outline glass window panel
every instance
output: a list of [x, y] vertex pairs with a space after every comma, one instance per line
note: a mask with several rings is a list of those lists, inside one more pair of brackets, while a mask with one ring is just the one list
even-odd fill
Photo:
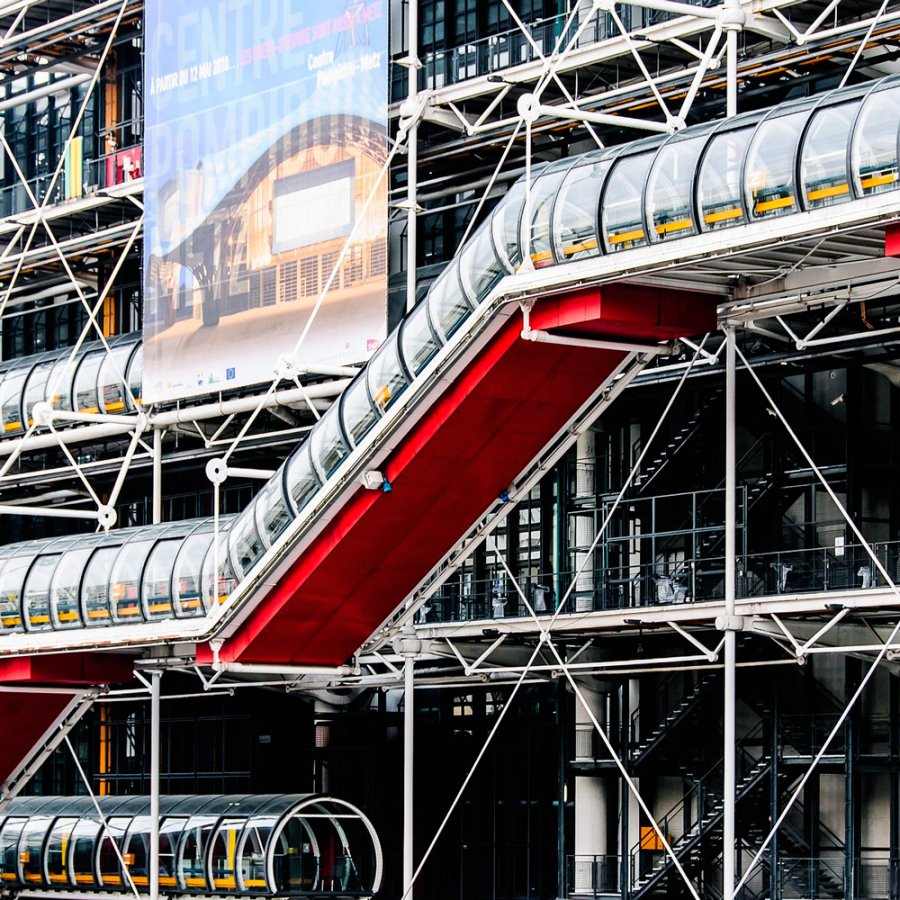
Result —
[[46, 850], [47, 864], [47, 875], [51, 886], [66, 886], [70, 885], [68, 862], [72, 833], [78, 821], [76, 817], [60, 817], [54, 824], [49, 837]]
[[287, 480], [289, 494], [297, 511], [301, 511], [306, 504], [319, 488], [319, 481], [310, 461], [309, 450], [309, 443], [307, 442], [295, 451], [288, 461]]
[[741, 173], [747, 148], [753, 133], [752, 126], [718, 134], [711, 139], [702, 160], [698, 178], [698, 200], [702, 217], [701, 230], [707, 231], [742, 224], [746, 219], [742, 198]]
[[26, 620], [26, 628], [30, 631], [43, 631], [52, 629], [52, 623], [50, 611], [50, 590], [53, 574], [62, 555], [58, 554], [45, 554], [39, 557], [32, 566], [28, 574], [24, 589], [24, 608]]
[[178, 859], [178, 873], [185, 890], [199, 891], [207, 888], [206, 865], [206, 848], [218, 820], [217, 816], [195, 816], [188, 822], [185, 836], [181, 843]]
[[101, 827], [99, 822], [86, 818], [82, 818], [75, 827], [72, 838], [73, 844], [71, 852], [71, 873], [74, 883], [79, 886], [94, 886], [98, 884], [95, 866], [95, 858]]
[[345, 431], [356, 447], [379, 418], [368, 397], [366, 383], [365, 372], [363, 372], [347, 387], [340, 398], [341, 414]]
[[83, 621], [88, 626], [97, 626], [109, 624], [111, 617], [109, 598], [109, 577], [117, 556], [122, 551], [120, 546], [114, 547], [102, 547], [96, 550], [92, 556], [85, 572], [81, 592]]
[[19, 842], [26, 819], [7, 819], [0, 831], [0, 882], [18, 882], [18, 850]]
[[265, 851], [268, 840], [276, 821], [273, 817], [252, 816], [247, 822], [238, 851], [240, 889], [250, 891], [265, 891], [267, 886]]
[[[320, 856], [313, 848], [319, 849], [319, 842], [309, 826], [299, 816], [291, 818], [280, 832], [276, 841], [270, 852], [276, 889], [287, 894], [313, 890], [322, 876], [325, 880], [324, 888], [335, 892], [346, 889], [342, 871], [328, 864], [335, 862], [330, 859], [326, 861], [327, 871], [320, 872]], [[341, 843], [338, 835], [330, 834], [326, 846]], [[318, 825], [322, 820], [316, 819]]]
[[121, 849], [125, 831], [131, 819], [123, 817], [112, 817], [107, 820], [107, 829], [101, 837], [99, 860], [99, 867], [101, 884], [105, 886], [119, 886], [125, 883], [121, 866], [114, 842]]
[[467, 244], [460, 255], [459, 269], [464, 289], [470, 301], [476, 305], [483, 301], [500, 279], [507, 273], [507, 269], [498, 257], [491, 236], [491, 221], [482, 224]]
[[160, 886], [167, 888], [177, 888], [175, 857], [178, 845], [187, 820], [183, 818], [165, 818], [160, 825], [160, 841], [159, 845], [160, 867]]
[[894, 87], [890, 89], [872, 92], [864, 101], [854, 133], [851, 149], [851, 168], [857, 193], [861, 196], [892, 190], [898, 186], [898, 122], [900, 118], [900, 87]]
[[847, 151], [852, 125], [860, 105], [858, 101], [826, 107], [816, 112], [807, 130], [801, 153], [800, 177], [806, 206], [810, 209], [833, 205], [852, 200], [847, 169]]
[[95, 350], [88, 354], [82, 361], [77, 370], [74, 383], [76, 409], [82, 412], [91, 413], [99, 412], [98, 390], [97, 385], [100, 367], [103, 361], [105, 351], [99, 351]]
[[151, 821], [150, 816], [137, 816], [132, 821], [128, 829], [123, 848], [123, 857], [128, 868], [132, 880], [136, 886], [144, 886], [149, 884], [150, 835]]
[[29, 552], [23, 548], [23, 552], [7, 559], [0, 574], [0, 632], [16, 632], [24, 630], [21, 615], [21, 594], [24, 581], [30, 565], [33, 559], [33, 551]]
[[673, 140], [666, 143], [657, 154], [648, 182], [646, 200], [652, 224], [651, 239], [655, 241], [695, 234], [697, 230], [693, 209], [693, 179], [699, 157], [708, 139], [704, 135], [688, 140]]
[[427, 304], [423, 302], [418, 305], [405, 319], [401, 329], [400, 342], [404, 360], [408, 369], [415, 376], [420, 372], [435, 354], [440, 346], [433, 334], [429, 325]]
[[255, 519], [255, 507], [257, 500], [255, 499], [240, 515], [231, 528], [229, 540], [229, 548], [232, 565], [239, 578], [247, 574], [261, 557], [265, 551], [265, 546], [258, 532]]
[[553, 231], [557, 261], [564, 262], [596, 256], [600, 253], [597, 230], [599, 214], [599, 195], [611, 163], [610, 159], [606, 158], [584, 165], [579, 165], [569, 170], [560, 188], [553, 216]]
[[114, 348], [111, 353], [105, 355], [99, 371], [98, 380], [100, 391], [100, 399], [104, 412], [113, 414], [125, 412], [130, 407], [125, 388], [125, 380], [127, 376], [127, 366], [133, 347], [132, 343]]
[[69, 362], [68, 353], [55, 362], [51, 371], [46, 388], [51, 405], [57, 409], [72, 410], [72, 384], [74, 370], [77, 364], [77, 360]]
[[135, 403], [141, 404], [143, 347], [141, 344], [136, 350], [128, 366], [128, 370], [127, 375], [129, 388]]
[[201, 526], [204, 530], [191, 534], [183, 543], [175, 563], [174, 582], [176, 593], [176, 615], [187, 617], [202, 615], [205, 611], [202, 594], [202, 573], [204, 561], [212, 543], [213, 531], [211, 526]]
[[[426, 299], [432, 324], [437, 332], [444, 340], [448, 339], [470, 314], [472, 310], [457, 279], [458, 263], [455, 259], [449, 264], [430, 288]], [[373, 394], [373, 399], [378, 403], [377, 397]]]
[[267, 546], [271, 546], [293, 518], [285, 500], [282, 488], [283, 482], [283, 470], [279, 469], [273, 477], [268, 481], [260, 492], [254, 505], [258, 531]]
[[525, 179], [516, 182], [497, 208], [491, 220], [491, 226], [495, 247], [500, 254], [510, 272], [515, 271], [522, 262], [522, 256], [520, 242], [520, 224], [523, 211], [525, 194]]
[[80, 627], [82, 623], [79, 597], [81, 580], [94, 547], [89, 545], [75, 548], [64, 553], [56, 569], [51, 583], [50, 598], [50, 606], [54, 629], [62, 629]]
[[[218, 555], [212, 544], [203, 565], [204, 603], [207, 609], [211, 608], [214, 602], [224, 603], [238, 584], [228, 554], [228, 533], [220, 535], [218, 542]], [[214, 574], [216, 565], [218, 565], [218, 576]]]
[[386, 340], [370, 360], [366, 369], [370, 394], [377, 406], [384, 410], [389, 408], [403, 392], [409, 383], [401, 365], [397, 345], [397, 331], [395, 330]]
[[567, 168], [543, 174], [537, 178], [532, 189], [530, 243], [531, 260], [535, 268], [541, 268], [555, 263], [551, 243], [551, 215], [558, 190], [566, 174]]
[[641, 246], [648, 243], [643, 219], [642, 194], [648, 170], [654, 154], [646, 152], [629, 156], [616, 162], [609, 176], [602, 200], [601, 219], [605, 243], [609, 253]]
[[43, 843], [53, 819], [36, 815], [28, 820], [23, 830], [19, 845], [19, 857], [23, 879], [26, 884], [38, 884], [42, 883], [43, 855]]
[[27, 427], [33, 425], [32, 411], [35, 404], [45, 399], [48, 380], [54, 364], [51, 359], [34, 366], [28, 378], [25, 388], [25, 410]]
[[213, 884], [212, 888], [233, 892], [237, 890], [236, 867], [236, 856], [238, 843], [246, 818], [223, 818], [217, 829], [209, 851]]
[[799, 209], [794, 181], [795, 162], [800, 136], [809, 115], [808, 110], [798, 113], [774, 117], [760, 123], [750, 145], [746, 164], [747, 202], [754, 218], [769, 218], [794, 213]]
[[194, 816], [188, 823], [185, 836], [181, 843], [179, 852], [177, 873], [182, 886], [186, 890], [202, 890], [208, 888], [205, 865], [205, 849], [217, 821], [217, 817], [207, 816]]
[[171, 591], [171, 583], [176, 556], [181, 548], [181, 538], [160, 540], [153, 549], [145, 567], [142, 582], [141, 596], [145, 616], [150, 620], [168, 618], [174, 615]]
[[118, 555], [112, 569], [110, 583], [113, 617], [116, 622], [124, 622], [141, 621], [143, 617], [142, 612], [140, 592], [141, 580], [144, 565], [156, 540], [146, 540], [132, 541], [125, 545], [122, 553]]
[[314, 427], [310, 436], [311, 452], [320, 470], [327, 479], [348, 454], [349, 450], [343, 437], [340, 425], [338, 404], [333, 404]]
[[29, 369], [16, 369], [7, 373], [0, 387], [0, 419], [2, 419], [3, 435], [9, 435], [17, 434], [24, 431], [21, 412], [22, 391]]

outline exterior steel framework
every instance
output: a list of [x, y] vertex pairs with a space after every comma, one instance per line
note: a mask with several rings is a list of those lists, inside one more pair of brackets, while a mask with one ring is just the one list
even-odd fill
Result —
[[[109, 533], [9, 552], [3, 570], [3, 627], [13, 632], [91, 623], [91, 582], [82, 578], [53, 594], [55, 580], [73, 554], [117, 546], [117, 504], [130, 479], [151, 469], [152, 520], [161, 522], [166, 456], [183, 440], [193, 460], [210, 460], [214, 515], [169, 553], [175, 566], [187, 559], [190, 540], [218, 551], [229, 521], [220, 510], [229, 479], [264, 480], [272, 470], [257, 463], [267, 442], [313, 437], [290, 458], [304, 461], [310, 486], [318, 488], [362, 434], [337, 422], [356, 395], [366, 394], [357, 423], [376, 419], [415, 377], [409, 353], [424, 366], [462, 317], [506, 274], [509, 296], [522, 298], [525, 336], [542, 339], [527, 323], [531, 301], [560, 286], [551, 260], [592, 282], [657, 277], [662, 284], [718, 292], [725, 340], [691, 346], [693, 360], [667, 364], [672, 379], [724, 364], [726, 380], [724, 595], [719, 602], [679, 607], [649, 602], [639, 615], [617, 608], [572, 620], [566, 615], [616, 508], [596, 528], [559, 591], [564, 598], [552, 613], [515, 578], [493, 534], [547, 465], [588, 433], [587, 420], [559, 436], [409, 597], [395, 597], [394, 613], [360, 650], [355, 669], [334, 672], [233, 666], [215, 659], [202, 675], [209, 690], [242, 676], [297, 680], [305, 688], [405, 685], [411, 707], [414, 676], [457, 684], [482, 676], [513, 686], [504, 714], [529, 678], [563, 677], [579, 700], [581, 715], [600, 737], [625, 787], [622, 808], [647, 822], [659, 858], [642, 873], [620, 853], [624, 884], [636, 895], [671, 868], [693, 898], [702, 892], [684, 867], [684, 846], [654, 813], [580, 679], [596, 672], [632, 675], [668, 667], [724, 669], [721, 895], [738, 897], [871, 678], [895, 654], [898, 626], [890, 616], [853, 625], [853, 610], [891, 611], [900, 599], [892, 569], [851, 517], [773, 395], [765, 399], [853, 532], [873, 576], [850, 589], [791, 595], [780, 573], [778, 593], [763, 599], [738, 597], [735, 429], [740, 420], [734, 389], [739, 359], [755, 380], [753, 364], [736, 345], [736, 335], [762, 335], [798, 352], [888, 338], [895, 328], [828, 331], [842, 311], [862, 306], [897, 279], [897, 268], [881, 254], [897, 217], [897, 87], [875, 77], [891, 72], [900, 14], [894, 5], [727, 0], [719, 6], [654, 0], [568, 4], [551, 32], [525, 20], [509, 0], [501, 4], [514, 26], [483, 47], [462, 44], [441, 57], [421, 58], [419, 6], [411, 3], [395, 64], [408, 69], [406, 98], [394, 108], [397, 131], [383, 179], [406, 169], [397, 222], [406, 222], [406, 305], [416, 300], [421, 219], [472, 191], [479, 211], [519, 176], [523, 229], [501, 227], [514, 195], [469, 242], [362, 376], [354, 370], [309, 372], [301, 357], [279, 361], [277, 377], [251, 394], [171, 410], [141, 406], [134, 341], [112, 338], [102, 319], [141, 232], [140, 172], [119, 147], [97, 157], [110, 183], [79, 196], [62, 196], [65, 166], [117, 40], [139, 19], [140, 4], [129, 0], [66, 4], [47, 1], [8, 3], [0, 12], [0, 63], [7, 74], [3, 113], [67, 90], [78, 91], [56, 167], [36, 180], [23, 170], [6, 128], [0, 136], [15, 194], [26, 201], [0, 220], [0, 313], [6, 328], [19, 305], [41, 291], [83, 308], [85, 323], [69, 351], [5, 364], [0, 392], [2, 515], [82, 518]], [[736, 803], [761, 763], [743, 767], [735, 726], [738, 636], [752, 633], [772, 642], [774, 664], [828, 654], [867, 661], [856, 688], [750, 860], [735, 850]], [[466, 640], [485, 628], [431, 625], [421, 611], [481, 543], [490, 539], [524, 615], [515, 622], [494, 612], [489, 645]], [[169, 574], [164, 598], [146, 575], [103, 578], [106, 618], [186, 612], [203, 595], [196, 565], [186, 582]], [[233, 528], [211, 572], [257, 557], [295, 509], [266, 487]], [[827, 68], [839, 92], [776, 105], [769, 116], [741, 107], [757, 85], [782, 100], [789, 91], [771, 75]], [[651, 625], [665, 629], [685, 650], [653, 658], [624, 651], [593, 657], [589, 644], [616, 630], [633, 633]], [[479, 176], [423, 177], [441, 143], [450, 158], [492, 145], [491, 164]], [[411, 792], [406, 811], [403, 896], [410, 895], [437, 837], [413, 868]], [[558, 133], [596, 148], [588, 157], [543, 167]], [[147, 566], [183, 525], [159, 526], [139, 552]], [[59, 456], [63, 491], [53, 491], [36, 455], [49, 449]], [[31, 854], [14, 858], [15, 879], [52, 878], [50, 868], [30, 874]], [[88, 259], [106, 259], [103, 283], [80, 275]], [[640, 473], [650, 442], [637, 457], [616, 505]], [[610, 391], [622, 390], [648, 361], [642, 358]], [[166, 657], [167, 664], [191, 668], [191, 651]], [[577, 652], [559, 638], [573, 631], [586, 642]], [[412, 734], [408, 734], [406, 790], [412, 788]], [[78, 450], [91, 441], [105, 441], [99, 457]], [[502, 653], [513, 637], [526, 648], [516, 656]], [[339, 405], [325, 406], [355, 376]], [[819, 210], [821, 226], [811, 233], [808, 216]], [[805, 325], [811, 306], [819, 310], [819, 322]], [[75, 73], [55, 60], [76, 57]], [[39, 75], [23, 91], [16, 78]], [[643, 131], [658, 136], [622, 145]], [[137, 568], [137, 554], [115, 565]], [[600, 228], [589, 212], [599, 200]], [[530, 250], [514, 260], [515, 243]], [[209, 863], [199, 877], [217, 878]]]

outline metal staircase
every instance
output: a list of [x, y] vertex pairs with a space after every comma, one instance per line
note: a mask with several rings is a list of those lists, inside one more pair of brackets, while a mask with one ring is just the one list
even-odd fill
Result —
[[[695, 783], [679, 802], [657, 821], [677, 858], [686, 871], [696, 870], [709, 854], [701, 852], [706, 839], [713, 839], [721, 824], [725, 805], [722, 790], [723, 758]], [[669, 854], [656, 849], [658, 836], [646, 833], [630, 851], [632, 880], [630, 897], [634, 900], [651, 894], [665, 878], [676, 871], [672, 858]], [[755, 756], [747, 750], [750, 745], [758, 746], [763, 726], [761, 721], [736, 745], [737, 767], [736, 803], [740, 803], [769, 775], [771, 758], [766, 754]]]
[[[636, 766], [644, 762], [664, 741], [671, 732], [697, 708], [701, 699], [711, 685], [719, 680], [719, 672], [700, 674], [696, 681], [665, 714], [665, 715], [635, 741], [632, 737], [631, 762]], [[640, 708], [632, 713], [629, 732], [632, 736], [639, 732], [641, 709], [646, 707], [642, 703]], [[680, 673], [674, 673], [660, 685], [659, 694], [667, 697], [671, 687]], [[656, 708], [662, 708], [668, 704], [661, 703]]]
[[[634, 483], [636, 491], [640, 494], [645, 493], [646, 489], [664, 469], [667, 465], [699, 431], [710, 408], [724, 396], [724, 387], [718, 386], [708, 393], [703, 395], [697, 408], [677, 431], [669, 436], [668, 440], [654, 456], [641, 473], [636, 476]], [[640, 452], [641, 447], [637, 446], [633, 458]]]

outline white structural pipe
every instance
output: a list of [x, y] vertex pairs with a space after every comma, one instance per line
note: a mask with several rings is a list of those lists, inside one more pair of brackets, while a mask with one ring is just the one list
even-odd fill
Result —
[[418, 187], [417, 183], [418, 103], [418, 73], [420, 65], [418, 55], [418, 3], [414, 0], [406, 5], [408, 13], [407, 35], [408, 94], [407, 99], [410, 114], [415, 116], [407, 132], [407, 258], [406, 301], [406, 312], [412, 311], [416, 303], [417, 279], [417, 237]]
[[33, 507], [10, 504], [1, 504], [0, 509], [0, 515], [10, 515], [44, 517], [42, 516], [88, 520], [97, 520], [98, 516], [97, 510], [80, 510], [49, 507]]
[[24, 105], [51, 95], [72, 89], [92, 79], [92, 75], [86, 74], [78, 74], [52, 82], [41, 87], [9, 98], [0, 102], [0, 113]]
[[638, 130], [663, 133], [667, 133], [674, 130], [669, 124], [613, 114], [600, 113], [567, 107], [539, 104], [536, 109], [537, 114], [553, 118], [583, 122], [593, 124], [608, 125], [616, 127], [629, 127]]
[[162, 670], [151, 670], [149, 674], [151, 681], [151, 731], [150, 776], [150, 845], [149, 880], [150, 900], [159, 900], [159, 891], [160, 849], [159, 845], [160, 815], [160, 687]]
[[[155, 428], [166, 428], [173, 425], [224, 417], [228, 415], [254, 411], [260, 405], [264, 408], [305, 403], [308, 398], [312, 400], [331, 399], [339, 395], [350, 382], [345, 378], [325, 383], [312, 385], [302, 389], [294, 388], [275, 392], [262, 398], [256, 397], [247, 397], [167, 411], [148, 417], [149, 424]], [[0, 443], [0, 457], [8, 456], [21, 446], [21, 452], [35, 451], [72, 443], [96, 441], [118, 436], [131, 432], [135, 426], [134, 417], [116, 417], [122, 424], [107, 424], [87, 425]], [[58, 418], [69, 418], [65, 413]]]
[[410, 655], [405, 659], [404, 668], [404, 761], [403, 828], [403, 888], [405, 900], [412, 900], [414, 867], [413, 852], [413, 820], [414, 816], [413, 799], [414, 753], [414, 657]]
[[670, 356], [674, 353], [671, 346], [663, 344], [643, 344], [625, 341], [572, 337], [553, 334], [545, 331], [533, 329], [526, 326], [521, 333], [521, 338], [528, 341], [594, 349], [603, 349], [646, 354]]
[[153, 459], [152, 496], [152, 524], [159, 524], [162, 520], [162, 443], [163, 429], [156, 426], [153, 430]]
[[276, 406], [305, 403], [307, 398], [314, 399], [332, 398], [339, 395], [350, 382], [348, 378], [344, 378], [324, 383], [311, 385], [301, 388], [294, 388], [274, 392], [263, 397], [251, 396], [193, 407], [189, 406], [179, 409], [158, 413], [150, 417], [150, 422], [153, 426], [162, 427], [253, 411], [260, 407], [269, 408]]
[[735, 752], [736, 730], [736, 622], [735, 609], [736, 565], [736, 397], [735, 328], [729, 325], [726, 329], [726, 407], [725, 460], [725, 502], [724, 653], [723, 763], [723, 896], [731, 900], [735, 882], [736, 786], [736, 756]]
[[290, 676], [321, 675], [346, 676], [359, 674], [359, 670], [349, 666], [338, 666], [334, 667], [310, 665], [304, 666], [257, 664], [234, 662], [217, 662], [213, 663], [211, 667], [215, 672], [269, 675], [286, 675]]

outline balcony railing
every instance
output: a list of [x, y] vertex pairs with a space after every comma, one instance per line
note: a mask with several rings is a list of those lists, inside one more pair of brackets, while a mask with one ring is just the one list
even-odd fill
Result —
[[[590, 567], [578, 574], [576, 586], [566, 604], [565, 613], [576, 613], [717, 601], [724, 599], [725, 560], [722, 556], [697, 560], [686, 560], [670, 565], [639, 565]], [[886, 587], [886, 583], [861, 545], [846, 545], [840, 548], [815, 548], [774, 553], [748, 554], [737, 559], [737, 597], [748, 598], [819, 592], [842, 592]], [[486, 577], [474, 578], [466, 572], [448, 579], [418, 612], [418, 623], [482, 620], [530, 615], [516, 584], [538, 616], [553, 614], [576, 573], [571, 571], [541, 572], [518, 576], [514, 585], [501, 567], [489, 567]], [[873, 544], [875, 554], [893, 580], [900, 581], [900, 541]]]
[[619, 895], [621, 857], [612, 855], [571, 855], [566, 858], [566, 882], [568, 896], [582, 898], [605, 898]]
[[[51, 197], [46, 199], [53, 179], [52, 172], [28, 179], [27, 184], [38, 203], [49, 206], [90, 196], [100, 190], [142, 178], [142, 147], [138, 145], [117, 150], [95, 159], [84, 160], [79, 184], [67, 184], [66, 176], [62, 172], [54, 185]], [[0, 187], [0, 218], [13, 215], [19, 215], [32, 210], [34, 206], [24, 185], [18, 179], [15, 183]]]

